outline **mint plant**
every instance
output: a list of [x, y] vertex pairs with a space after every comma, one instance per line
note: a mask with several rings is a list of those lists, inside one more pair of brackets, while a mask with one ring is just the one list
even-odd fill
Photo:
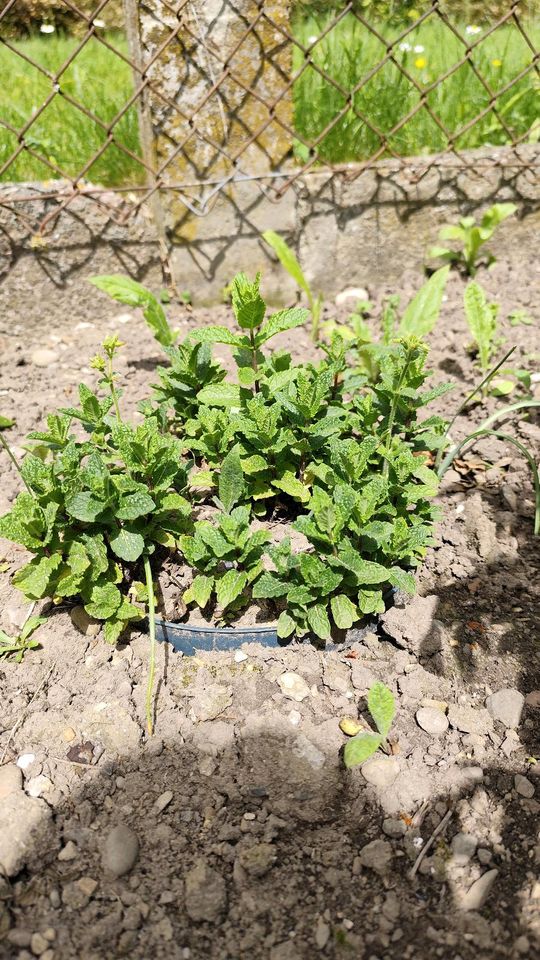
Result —
[[368, 693], [367, 704], [369, 712], [375, 724], [377, 732], [362, 732], [348, 740], [344, 749], [344, 762], [346, 767], [350, 768], [362, 764], [381, 747], [385, 753], [390, 753], [387, 740], [395, 715], [395, 700], [391, 691], [381, 682], [376, 682], [370, 689]]
[[[485, 212], [478, 224], [473, 216], [461, 218], [457, 225], [448, 224], [442, 227], [439, 233], [439, 240], [444, 241], [456, 241], [457, 249], [449, 248], [445, 246], [434, 246], [428, 253], [428, 258], [460, 265], [469, 276], [474, 276], [481, 262], [480, 257], [481, 251], [485, 244], [491, 240], [499, 225], [518, 210], [514, 203], [496, 203]], [[487, 252], [485, 262], [489, 267], [496, 259], [492, 253]]]

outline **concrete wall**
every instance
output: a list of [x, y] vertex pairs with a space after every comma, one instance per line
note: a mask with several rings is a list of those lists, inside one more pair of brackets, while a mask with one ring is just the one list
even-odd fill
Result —
[[[264, 197], [253, 182], [230, 185], [207, 217], [197, 219], [196, 230], [190, 239], [175, 238], [171, 256], [180, 289], [189, 289], [196, 304], [220, 302], [223, 287], [237, 270], [264, 271], [264, 289], [275, 302], [285, 302], [294, 296], [294, 287], [260, 238], [260, 231], [270, 228], [282, 232], [297, 250], [313, 285], [331, 297], [347, 286], [399, 281], [405, 270], [423, 267], [426, 248], [436, 240], [439, 226], [466, 214], [477, 215], [495, 201], [510, 200], [517, 202], [520, 212], [502, 225], [497, 237], [496, 255], [518, 263], [524, 246], [537, 248], [540, 223], [540, 148], [533, 144], [514, 149], [481, 150], [461, 155], [461, 164], [455, 157], [417, 158], [399, 162], [383, 161], [354, 180], [322, 172], [298, 180], [277, 205]], [[123, 226], [114, 221], [126, 202], [112, 195], [106, 197], [110, 209], [80, 197], [63, 211], [45, 238], [35, 237], [35, 226], [54, 201], [4, 205], [16, 194], [22, 194], [25, 185], [0, 186], [0, 330], [19, 322], [54, 325], [75, 314], [106, 312], [106, 305], [85, 280], [91, 273], [125, 272], [158, 290], [163, 283], [157, 239], [148, 211], [140, 212]]]

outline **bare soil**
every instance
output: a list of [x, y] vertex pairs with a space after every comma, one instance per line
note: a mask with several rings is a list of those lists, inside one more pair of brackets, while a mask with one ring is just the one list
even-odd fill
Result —
[[[350, 632], [347, 651], [326, 653], [304, 644], [277, 651], [246, 645], [243, 659], [222, 652], [181, 659], [165, 645], [159, 646], [156, 736], [149, 740], [144, 731], [147, 636], [138, 632], [116, 649], [75, 629], [68, 610], [56, 609], [38, 634], [42, 646], [19, 664], [0, 662], [0, 858], [14, 857], [9, 877], [0, 878], [0, 958], [90, 960], [127, 956], [140, 960], [311, 960], [315, 957], [366, 960], [514, 960], [536, 956], [540, 946], [540, 763], [540, 658], [538, 648], [539, 543], [533, 536], [533, 490], [528, 468], [511, 445], [489, 438], [446, 476], [439, 498], [444, 518], [419, 579], [419, 597], [388, 612], [374, 633]], [[79, 380], [94, 381], [87, 364], [105, 335], [118, 330], [126, 345], [118, 360], [125, 407], [133, 412], [154, 379], [160, 353], [139, 316], [112, 306], [109, 323], [97, 325], [75, 305], [63, 328], [26, 331], [23, 317], [0, 320], [0, 412], [17, 420], [10, 435], [19, 454], [27, 431], [39, 428], [45, 413], [74, 401]], [[511, 274], [502, 262], [480, 278], [500, 306], [504, 334], [518, 349], [511, 365], [536, 369], [540, 346], [533, 260]], [[377, 677], [392, 687], [398, 701], [391, 758], [381, 757], [372, 768], [347, 772], [341, 763], [341, 717], [365, 717], [365, 694]], [[437, 380], [453, 379], [457, 389], [440, 403], [448, 416], [476, 381], [462, 310], [463, 279], [454, 275], [432, 345], [431, 364]], [[10, 580], [25, 552], [0, 543], [0, 625], [11, 634], [27, 612]], [[515, 728], [485, 709], [490, 693], [509, 688], [523, 693], [526, 703]], [[121, 823], [135, 833], [139, 845], [125, 874], [114, 876], [111, 830]], [[540, 434], [537, 417], [516, 415], [509, 429], [539, 458]], [[189, 312], [179, 307], [170, 312], [185, 333], [196, 323], [228, 322], [225, 308]], [[448, 730], [434, 736], [418, 726], [417, 711], [432, 704], [449, 719]], [[7, 510], [20, 486], [15, 472], [3, 458], [0, 512]], [[501, 402], [490, 398], [455, 426], [460, 438]], [[300, 700], [289, 699], [278, 681], [285, 671], [300, 675]], [[522, 306], [535, 316], [535, 326], [509, 327], [507, 313]], [[290, 344], [298, 357], [314, 355], [308, 336], [296, 330]], [[17, 761], [24, 767], [24, 782], [7, 789]], [[418, 285], [418, 277], [404, 277], [404, 302]], [[44, 367], [36, 350], [53, 351]], [[425, 849], [425, 856], [413, 876], [410, 868]], [[375, 301], [390, 291], [368, 290]]]

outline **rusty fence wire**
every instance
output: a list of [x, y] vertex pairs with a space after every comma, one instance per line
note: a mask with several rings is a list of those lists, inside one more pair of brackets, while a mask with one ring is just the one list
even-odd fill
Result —
[[480, 23], [467, 23], [457, 2], [437, 0], [412, 6], [404, 0], [401, 17], [360, 2], [286, 2], [254, 0], [122, 0], [8, 0], [0, 13], [0, 206], [23, 210], [31, 220], [32, 202], [40, 212], [35, 227], [43, 233], [81, 195], [107, 208], [114, 220], [123, 223], [145, 204], [161, 219], [167, 195], [172, 193], [192, 215], [206, 216], [220, 195], [245, 182], [255, 183], [264, 195], [276, 202], [299, 180], [324, 168], [352, 180], [383, 159], [422, 154], [428, 167], [432, 154], [448, 153], [458, 166], [471, 163], [470, 146], [513, 146], [516, 166], [531, 166], [530, 149], [524, 161], [520, 147], [540, 143], [539, 20], [522, 1], [481, 5]]

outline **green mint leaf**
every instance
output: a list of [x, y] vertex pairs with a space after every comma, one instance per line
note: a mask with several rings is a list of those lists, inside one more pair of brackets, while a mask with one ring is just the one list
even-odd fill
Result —
[[347, 596], [343, 594], [335, 595], [331, 600], [331, 610], [334, 621], [337, 627], [341, 629], [349, 629], [360, 618], [356, 607]]
[[194, 602], [202, 609], [206, 606], [211, 596], [214, 585], [214, 578], [203, 575], [197, 575], [194, 579], [190, 587], [183, 593], [183, 599], [186, 604]]
[[308, 487], [304, 485], [301, 481], [296, 478], [292, 472], [286, 471], [280, 479], [272, 481], [272, 486], [282, 491], [294, 499], [304, 503], [309, 502], [311, 494]]
[[255, 281], [250, 281], [245, 274], [239, 273], [234, 278], [231, 284], [231, 298], [234, 313], [239, 326], [244, 329], [254, 330], [263, 322], [266, 309], [266, 305], [259, 293], [260, 273], [256, 276]]
[[144, 491], [135, 491], [137, 492], [125, 494], [119, 498], [119, 505], [115, 515], [119, 520], [134, 520], [150, 513], [155, 509], [156, 505], [154, 501], [150, 495]]
[[310, 627], [317, 637], [323, 640], [329, 640], [331, 636], [331, 630], [330, 623], [326, 609], [323, 604], [317, 604], [307, 610], [307, 620]]
[[85, 610], [88, 615], [97, 619], [106, 620], [113, 617], [119, 608], [122, 602], [122, 596], [117, 586], [110, 582], [106, 582], [102, 584], [97, 584], [93, 586], [90, 594], [90, 599], [85, 605]]
[[216, 593], [218, 606], [222, 612], [239, 597], [247, 583], [247, 577], [246, 573], [235, 570], [228, 570], [221, 579], [216, 582]]
[[416, 581], [414, 576], [398, 567], [392, 567], [388, 572], [388, 582], [398, 589], [412, 595], [416, 592]]
[[291, 635], [296, 630], [296, 624], [293, 618], [286, 611], [282, 611], [278, 619], [277, 626], [277, 633], [278, 637], [283, 639]]
[[387, 737], [391, 727], [395, 714], [395, 700], [391, 691], [381, 682], [376, 682], [370, 689], [368, 695], [368, 708], [379, 732], [383, 738]]
[[272, 315], [262, 326], [256, 337], [256, 347], [261, 346], [277, 334], [297, 327], [305, 323], [309, 315], [309, 311], [303, 308], [290, 308], [278, 312]]
[[93, 522], [106, 510], [106, 504], [89, 491], [83, 491], [72, 496], [66, 499], [66, 511], [73, 517], [83, 522]]
[[13, 578], [13, 584], [19, 588], [29, 600], [37, 600], [52, 593], [52, 580], [62, 563], [61, 554], [54, 554], [49, 557], [35, 558], [16, 572]]
[[241, 408], [241, 403], [240, 388], [233, 384], [224, 383], [209, 385], [201, 389], [197, 394], [197, 400], [199, 404], [211, 407], [223, 407], [223, 408], [236, 407]]
[[121, 559], [127, 562], [135, 562], [143, 553], [145, 544], [143, 536], [141, 534], [127, 530], [126, 528], [122, 528], [110, 541], [111, 550]]
[[246, 346], [249, 342], [246, 337], [235, 334], [226, 327], [218, 325], [211, 325], [195, 331], [191, 334], [192, 339], [202, 343], [221, 343], [239, 347]]
[[381, 590], [375, 590], [363, 589], [359, 591], [358, 598], [358, 606], [360, 611], [364, 614], [383, 613], [385, 610], [385, 605]]
[[285, 596], [289, 588], [289, 584], [279, 579], [277, 575], [273, 573], [264, 571], [254, 586], [252, 594], [255, 599], [271, 599]]
[[225, 511], [229, 514], [233, 507], [240, 499], [244, 490], [244, 481], [242, 465], [238, 450], [232, 449], [222, 461], [218, 484], [218, 495]]
[[347, 768], [351, 768], [360, 765], [376, 752], [382, 742], [382, 738], [375, 734], [363, 733], [353, 738], [349, 739], [345, 745], [344, 752], [344, 763]]

